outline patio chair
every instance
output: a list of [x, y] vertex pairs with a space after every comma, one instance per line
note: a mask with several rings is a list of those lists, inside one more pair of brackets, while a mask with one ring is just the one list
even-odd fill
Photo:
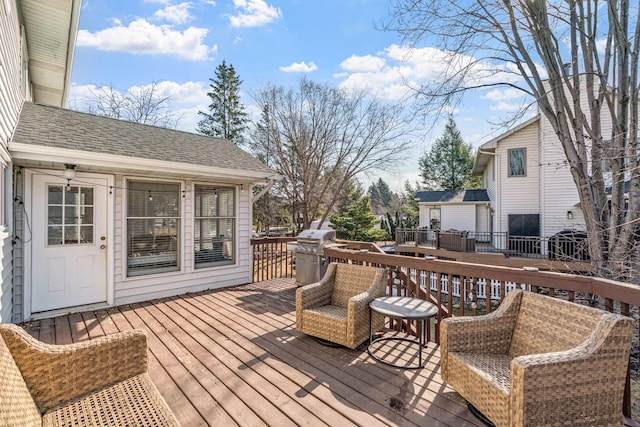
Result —
[[1, 324], [0, 332], [0, 426], [179, 426], [175, 416], [151, 381], [147, 371], [147, 340], [144, 330], [126, 331], [83, 342], [66, 345], [52, 345], [38, 341], [17, 325]]
[[441, 324], [441, 377], [476, 409], [498, 427], [505, 426], [580, 425], [588, 426], [623, 425], [622, 404], [634, 324], [631, 318], [555, 298], [514, 289], [507, 296], [496, 311], [484, 316], [446, 318]]
[[[388, 269], [341, 263], [330, 263], [324, 276], [319, 282], [298, 288], [296, 294], [296, 330], [319, 339], [354, 349], [369, 338], [369, 319], [370, 313], [369, 302], [377, 297], [384, 296], [388, 277]], [[375, 313], [372, 319], [374, 330], [381, 330], [384, 323], [384, 317]]]

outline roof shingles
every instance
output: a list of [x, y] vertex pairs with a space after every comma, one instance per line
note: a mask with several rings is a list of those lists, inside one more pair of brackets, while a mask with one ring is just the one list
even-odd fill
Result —
[[186, 132], [114, 119], [75, 111], [25, 102], [12, 140], [13, 142], [89, 152], [123, 156], [235, 170], [264, 171], [266, 176], [275, 173], [254, 157], [229, 141]]

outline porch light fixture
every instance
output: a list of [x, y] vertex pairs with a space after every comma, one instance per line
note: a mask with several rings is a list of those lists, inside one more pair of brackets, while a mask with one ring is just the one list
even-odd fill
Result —
[[71, 190], [70, 181], [75, 178], [77, 172], [75, 171], [76, 165], [74, 164], [65, 164], [65, 169], [63, 172], [63, 176], [66, 180], [67, 178], [67, 183], [66, 190], [69, 191]]
[[567, 211], [567, 219], [571, 220], [572, 218], [573, 220], [573, 214], [571, 210]]
[[63, 177], [68, 180], [71, 180], [75, 178], [76, 174], [76, 169], [75, 171], [76, 165], [74, 164], [65, 164], [65, 169], [63, 173]]

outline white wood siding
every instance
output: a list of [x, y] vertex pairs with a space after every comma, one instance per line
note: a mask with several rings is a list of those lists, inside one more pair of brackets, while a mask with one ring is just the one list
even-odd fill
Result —
[[[495, 208], [497, 227], [494, 231], [499, 232], [508, 231], [508, 214], [540, 214], [539, 182], [540, 172], [539, 168], [538, 131], [539, 126], [537, 121], [506, 137], [500, 141], [495, 151], [496, 155], [494, 159], [497, 163], [496, 172], [498, 183], [496, 190], [496, 204]], [[526, 176], [508, 176], [508, 153], [509, 149], [526, 149]]]
[[489, 199], [493, 202], [496, 196], [496, 182], [495, 175], [496, 177], [495, 168], [495, 158], [493, 155], [487, 164], [482, 176], [483, 186], [487, 192]]
[[7, 2], [3, 0], [0, 5], [0, 124], [0, 142], [4, 151], [15, 127], [23, 100], [21, 92], [22, 60], [21, 32], [17, 14], [17, 7], [14, 0], [8, 0], [11, 7], [7, 11]]
[[[126, 235], [126, 216], [124, 211], [125, 177], [119, 175], [116, 180], [115, 227], [115, 291], [114, 304], [118, 305], [174, 295], [247, 283], [251, 282], [251, 272], [250, 235], [252, 220], [250, 216], [250, 190], [240, 191], [239, 187], [235, 194], [238, 198], [235, 237], [236, 264], [193, 270], [193, 262], [194, 235], [193, 230], [193, 181], [181, 181], [186, 192], [183, 201], [181, 252], [181, 271], [126, 278], [126, 247], [124, 239]], [[128, 176], [127, 179], [136, 179]]]
[[[3, 229], [0, 233], [0, 322], [15, 322], [20, 315], [20, 310], [14, 310], [14, 300], [22, 301], [21, 288], [14, 289], [13, 273], [14, 265], [19, 266], [20, 260], [14, 264], [13, 233], [11, 220], [13, 216], [12, 189], [12, 180], [7, 178], [11, 173], [10, 157], [8, 153], [7, 146], [15, 128], [23, 100], [22, 86], [21, 82], [23, 77], [22, 72], [22, 57], [23, 47], [21, 41], [21, 30], [18, 15], [18, 9], [15, 0], [2, 1], [0, 5], [0, 173], [4, 177], [0, 182], [0, 201], [2, 205], [0, 209], [0, 225]], [[15, 251], [18, 256], [20, 251]]]
[[[542, 149], [540, 155], [541, 172], [540, 183], [540, 191], [542, 195], [541, 204], [541, 235], [550, 236], [565, 228], [585, 229], [584, 215], [578, 206], [579, 200], [578, 192], [566, 160], [566, 156], [560, 142], [546, 117], [542, 114], [541, 118], [540, 137]], [[602, 135], [605, 139], [611, 136], [611, 118], [605, 106], [601, 116]], [[589, 105], [585, 96], [581, 101], [581, 106], [584, 111], [589, 111]], [[567, 212], [572, 211], [573, 218], [569, 220]]]
[[475, 204], [468, 204], [466, 205], [441, 205], [441, 229], [445, 231], [452, 229], [463, 231], [476, 231], [476, 213]]

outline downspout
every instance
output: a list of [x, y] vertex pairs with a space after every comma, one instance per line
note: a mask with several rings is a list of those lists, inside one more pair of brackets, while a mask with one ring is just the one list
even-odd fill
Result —
[[269, 180], [266, 187], [264, 188], [258, 193], [253, 197], [252, 202], [254, 203], [260, 199], [265, 194], [271, 189], [275, 181], [274, 179], [269, 179]]

